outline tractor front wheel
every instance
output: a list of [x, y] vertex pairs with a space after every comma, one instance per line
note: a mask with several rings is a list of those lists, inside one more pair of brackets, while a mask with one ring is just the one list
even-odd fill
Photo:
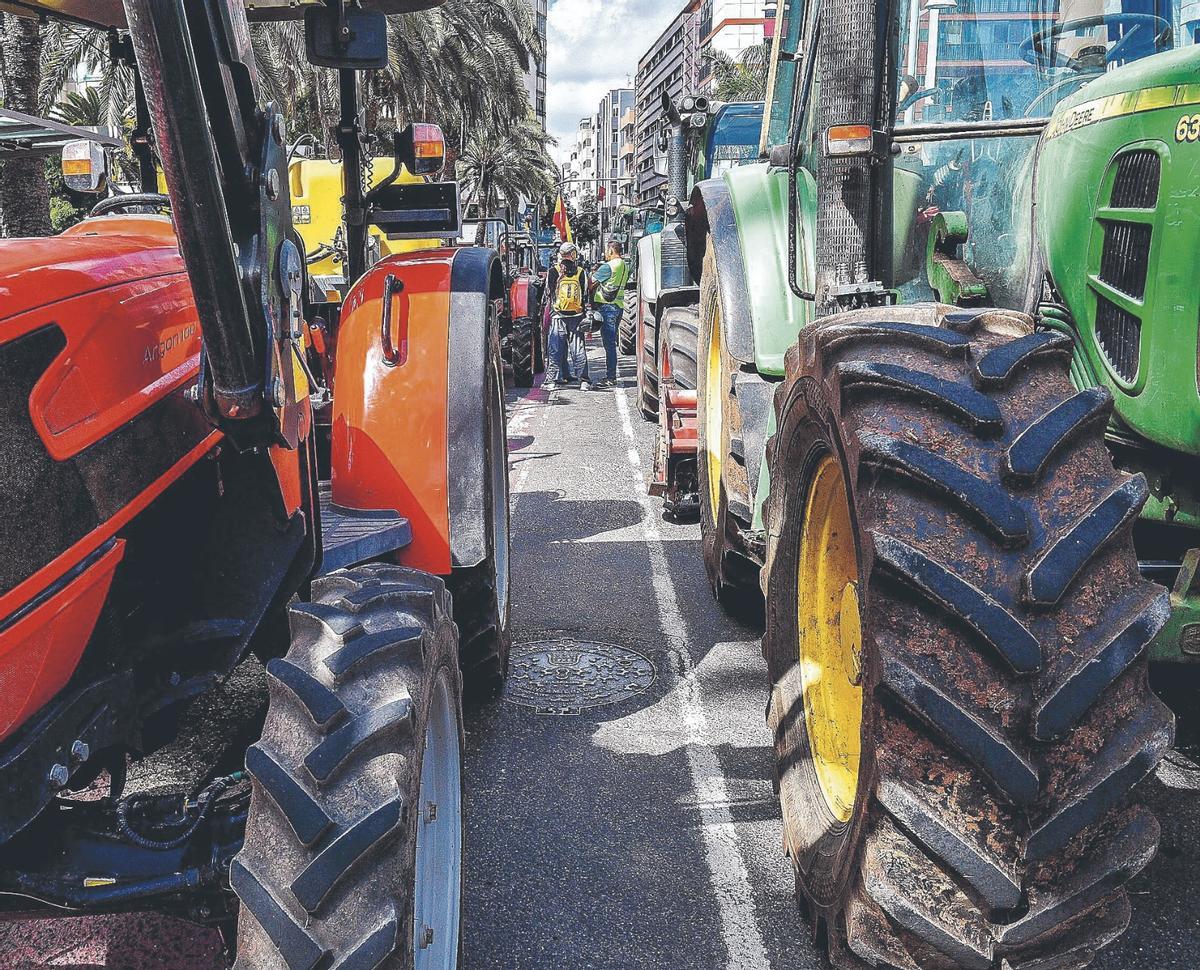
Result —
[[449, 970], [459, 965], [462, 879], [461, 706], [456, 634], [446, 590], [440, 578], [398, 566], [373, 564], [319, 578], [313, 584], [311, 601], [290, 608], [292, 640], [287, 656], [267, 664], [270, 702], [261, 740], [246, 752], [252, 790], [244, 846], [232, 864], [230, 880], [241, 902], [235, 970], [293, 970], [318, 967], [385, 967], [409, 970], [417, 965]]
[[1140, 578], [1131, 538], [1132, 523], [1148, 494], [1145, 479], [1114, 471], [1103, 437], [1112, 400], [1101, 390], [1074, 391], [1068, 378], [1070, 340], [1033, 331], [1026, 316], [1002, 311], [962, 312], [941, 305], [842, 313], [806, 330], [786, 356], [786, 377], [775, 397], [777, 432], [767, 448], [772, 490], [767, 504], [766, 629], [763, 644], [772, 684], [768, 718], [774, 737], [785, 842], [812, 925], [823, 928], [834, 967], [885, 966], [911, 970], [1082, 968], [1124, 929], [1131, 911], [1125, 885], [1154, 855], [1160, 826], [1133, 791], [1172, 745], [1173, 717], [1147, 688], [1146, 646], [1169, 615], [1166, 593]]
[[523, 318], [515, 322], [511, 339], [511, 362], [515, 386], [519, 388], [532, 388], [540, 360], [540, 329], [531, 318]]
[[737, 453], [732, 444], [740, 437], [741, 420], [733, 394], [733, 381], [738, 366], [724, 346], [722, 315], [715, 250], [710, 239], [702, 275], [696, 372], [698, 443], [697, 455], [702, 555], [713, 595], [727, 608], [743, 612], [756, 610], [760, 603], [759, 570], [736, 541], [740, 531], [751, 526], [750, 489], [744, 454]]

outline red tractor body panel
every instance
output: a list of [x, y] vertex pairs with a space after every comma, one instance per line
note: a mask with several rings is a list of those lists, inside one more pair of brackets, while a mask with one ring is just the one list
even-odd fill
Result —
[[531, 297], [531, 288], [532, 278], [520, 274], [512, 283], [510, 288], [509, 307], [512, 320], [516, 320], [529, 317], [531, 313], [532, 302]]
[[169, 220], [142, 216], [115, 216], [85, 221], [57, 238], [0, 241], [0, 366], [5, 366], [5, 443], [12, 472], [3, 476], [10, 505], [0, 533], [11, 564], [0, 572], [0, 735], [9, 734], [66, 684], [85, 648], [123, 552], [118, 532], [208, 452], [220, 437], [199, 418], [191, 419], [179, 396], [198, 374], [201, 337], [191, 291]]
[[[441, 249], [388, 257], [374, 266], [346, 296], [337, 333], [331, 458], [333, 502], [342, 507], [361, 510], [398, 510], [411, 521], [413, 542], [396, 555], [400, 563], [443, 576], [451, 572], [448, 423], [451, 286], [451, 275], [457, 249]], [[386, 361], [382, 330], [385, 286], [389, 275], [404, 285], [392, 295], [390, 340], [396, 363]]]

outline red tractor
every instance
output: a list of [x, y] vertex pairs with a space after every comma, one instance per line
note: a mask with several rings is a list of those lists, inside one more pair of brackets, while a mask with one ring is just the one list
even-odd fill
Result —
[[[137, 76], [136, 146], [144, 194], [104, 200], [85, 221], [55, 238], [0, 242], [0, 478], [6, 498], [0, 524], [0, 858], [0, 910], [50, 916], [152, 909], [221, 928], [240, 968], [456, 967], [461, 905], [461, 690], [492, 691], [506, 673], [508, 649], [508, 495], [506, 431], [495, 299], [503, 295], [503, 268], [493, 250], [450, 247], [369, 260], [368, 226], [396, 235], [456, 235], [458, 206], [452, 187], [389, 183], [365, 191], [357, 70], [386, 61], [386, 15], [434, 5], [428, 0], [306, 3], [266, 0], [245, 4], [255, 18], [305, 17], [309, 59], [339, 71], [348, 293], [320, 318], [291, 216], [285, 119], [259, 99], [245, 10], [239, 0], [11, 0], [4, 8], [111, 28]], [[177, 734], [190, 702], [219, 686], [252, 653], [263, 661], [270, 699], [260, 738], [244, 752], [244, 769], [194, 777], [184, 793], [127, 792], [127, 765], [164, 747]], [[418, 175], [440, 168], [440, 144], [426, 129], [397, 136], [395, 165]], [[170, 196], [154, 196], [160, 170]]]
[[514, 383], [517, 388], [532, 388], [536, 376], [543, 368], [542, 299], [543, 283], [537, 272], [537, 251], [530, 233], [508, 229], [503, 235], [501, 245], [507, 288], [500, 323], [502, 355], [512, 368]]

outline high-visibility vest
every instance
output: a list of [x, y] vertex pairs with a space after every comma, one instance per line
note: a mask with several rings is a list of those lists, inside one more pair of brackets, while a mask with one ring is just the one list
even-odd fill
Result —
[[628, 281], [629, 271], [628, 266], [621, 257], [616, 257], [606, 263], [610, 271], [609, 277], [598, 285], [594, 298], [594, 303], [624, 305], [625, 286]]
[[561, 314], [580, 314], [583, 310], [583, 271], [580, 267], [573, 275], [560, 274], [557, 283], [554, 305], [555, 311]]

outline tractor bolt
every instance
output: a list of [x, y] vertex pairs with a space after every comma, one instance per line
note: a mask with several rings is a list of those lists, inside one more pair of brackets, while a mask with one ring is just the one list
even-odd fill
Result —
[[199, 403], [200, 398], [199, 387], [198, 385], [193, 385], [185, 389], [184, 394], [184, 398], [191, 403], [195, 404]]
[[48, 781], [52, 789], [61, 789], [67, 784], [70, 774], [67, 766], [60, 763], [55, 763], [49, 772]]
[[72, 744], [70, 753], [73, 761], [78, 764], [85, 762], [90, 758], [90, 747], [87, 742], [77, 738]]
[[282, 408], [286, 403], [286, 396], [283, 382], [277, 378], [272, 385], [272, 400], [275, 407]]
[[425, 925], [422, 929], [420, 939], [420, 947], [424, 949], [434, 944], [434, 931], [432, 927]]
[[426, 807], [425, 820], [427, 824], [435, 822], [437, 819], [438, 808], [436, 803], [432, 801], [428, 801]]
[[269, 199], [274, 200], [278, 198], [280, 187], [279, 172], [273, 168], [268, 171], [266, 181], [266, 192]]

